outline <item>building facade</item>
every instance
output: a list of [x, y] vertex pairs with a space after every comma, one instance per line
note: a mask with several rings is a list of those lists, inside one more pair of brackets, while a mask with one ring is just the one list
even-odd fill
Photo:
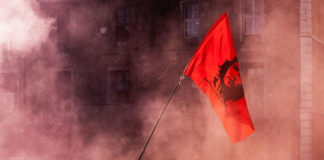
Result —
[[[1, 147], [0, 158], [12, 159], [32, 159], [36, 157], [52, 159], [87, 159], [91, 149], [85, 147], [96, 139], [99, 134], [116, 140], [122, 151], [114, 152], [116, 158], [125, 153], [135, 158], [140, 152], [154, 121], [188, 62], [209, 28], [223, 12], [228, 12], [248, 106], [256, 132], [244, 141], [237, 144], [231, 144], [210, 105], [207, 99], [188, 77], [183, 80], [171, 103], [165, 116], [145, 155], [147, 159], [295, 159], [305, 160], [321, 159], [324, 155], [321, 137], [324, 130], [321, 124], [323, 120], [323, 101], [321, 97], [324, 87], [320, 82], [323, 75], [322, 64], [324, 12], [320, 9], [324, 4], [321, 0], [276, 1], [264, 0], [153, 0], [114, 1], [96, 0], [39, 0], [39, 13], [44, 17], [54, 19], [48, 42], [43, 44], [37, 51], [26, 51], [25, 56], [12, 57], [10, 46], [15, 42], [8, 42], [8, 46], [2, 46], [1, 79], [1, 113], [9, 122], [1, 124], [8, 129]], [[114, 154], [104, 155], [98, 159], [108, 159]]]

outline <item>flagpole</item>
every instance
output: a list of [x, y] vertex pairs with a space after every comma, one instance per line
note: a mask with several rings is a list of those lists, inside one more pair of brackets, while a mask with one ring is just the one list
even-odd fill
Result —
[[138, 159], [139, 160], [141, 160], [147, 147], [147, 146], [149, 143], [159, 123], [161, 119], [161, 118], [166, 110], [166, 109], [174, 94], [176, 90], [179, 86], [181, 82], [184, 78], [184, 73], [179, 79], [176, 84], [171, 93], [169, 96], [168, 100], [163, 109], [163, 110], [160, 115], [150, 135], [140, 155]]
[[176, 90], [181, 83], [181, 82], [185, 77], [185, 71], [189, 64], [189, 63], [194, 56], [194, 53], [189, 59], [186, 65], [184, 70], [183, 70], [182, 74], [178, 80], [168, 99], [168, 100], [163, 109], [163, 110], [160, 115], [150, 135], [138, 159], [139, 160], [141, 160], [147, 147], [147, 146], [151, 139], [160, 121], [160, 120], [164, 113], [168, 105]]

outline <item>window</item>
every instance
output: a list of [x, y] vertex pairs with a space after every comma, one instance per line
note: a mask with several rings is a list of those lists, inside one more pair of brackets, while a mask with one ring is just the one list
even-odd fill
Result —
[[11, 112], [14, 110], [15, 106], [16, 96], [18, 88], [17, 84], [18, 84], [17, 74], [9, 72], [10, 73], [1, 73], [0, 80], [0, 112]]
[[129, 36], [129, 32], [130, 16], [130, 12], [129, 8], [121, 8], [116, 10], [116, 41], [122, 44], [126, 41], [128, 40]]
[[263, 96], [260, 97], [260, 95], [264, 95], [262, 93], [264, 89], [264, 72], [263, 68], [248, 68], [247, 75], [247, 76], [249, 80], [247, 83], [250, 88], [249, 92], [250, 91], [252, 91], [252, 93], [250, 92], [248, 93], [252, 98], [253, 96], [252, 101], [250, 101], [252, 105], [258, 108], [263, 107]]
[[94, 70], [90, 69], [88, 70], [79, 70], [74, 73], [73, 78], [73, 86], [75, 86], [75, 94], [79, 99], [81, 103], [87, 104], [98, 105], [105, 104], [106, 100], [106, 70], [104, 69], [98, 69]]
[[65, 31], [66, 33], [65, 28], [67, 24], [67, 17], [69, 17], [68, 12], [66, 16], [65, 14], [64, 17], [60, 15], [57, 15], [53, 18], [55, 18], [55, 20], [51, 25], [51, 29], [49, 33], [49, 38], [50, 38], [52, 42], [54, 42], [57, 48], [60, 52], [57, 53], [59, 53], [68, 54], [70, 49], [69, 39], [66, 36]]
[[184, 34], [186, 38], [198, 38], [199, 36], [199, 8], [198, 3], [194, 2], [186, 2], [188, 3], [184, 3], [183, 7], [184, 13]]
[[55, 81], [56, 91], [56, 97], [57, 99], [56, 104], [58, 104], [58, 108], [55, 108], [59, 111], [70, 111], [72, 107], [71, 101], [72, 95], [71, 97], [72, 91], [72, 82], [71, 76], [72, 77], [71, 71], [67, 70], [62, 70], [64, 71], [59, 71], [57, 72], [57, 76]]
[[244, 20], [245, 24], [244, 31], [245, 34], [260, 34], [262, 22], [261, 23], [262, 15], [262, 6], [263, 0], [245, 0], [244, 7]]
[[1, 49], [0, 56], [0, 64], [5, 65], [12, 60], [13, 56], [10, 55], [13, 55], [9, 53], [11, 53], [11, 46], [14, 46], [13, 42], [9, 40], [7, 40], [7, 41], [1, 44], [1, 46], [0, 46], [2, 50]]
[[264, 66], [262, 62], [250, 62], [246, 63], [242, 63], [242, 72], [244, 83], [243, 85], [248, 104], [254, 111], [259, 112], [261, 116], [264, 110], [264, 94], [265, 94], [264, 90], [265, 86], [264, 77]]
[[108, 80], [107, 101], [109, 103], [114, 103], [127, 102], [128, 100], [128, 96], [130, 89], [129, 71], [124, 69], [113, 69], [115, 70], [110, 70], [108, 71], [107, 80]]
[[122, 9], [117, 9], [116, 14], [116, 20], [117, 24], [129, 24], [130, 22], [130, 10], [127, 8], [120, 8]]

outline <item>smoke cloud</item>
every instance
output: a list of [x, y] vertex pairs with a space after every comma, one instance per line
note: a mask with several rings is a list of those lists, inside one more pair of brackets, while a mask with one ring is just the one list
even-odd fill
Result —
[[47, 40], [48, 34], [51, 28], [51, 25], [53, 21], [52, 19], [46, 19], [39, 16], [36, 12], [33, 7], [37, 7], [38, 4], [34, 1], [18, 0], [13, 0], [11, 1], [1, 1], [0, 4], [1, 9], [0, 16], [0, 35], [1, 33], [0, 44], [1, 46], [5, 46], [12, 50], [27, 50], [34, 47], [39, 46], [39, 44]]
[[[127, 8], [122, 1], [59, 1], [10, 0], [0, 2], [0, 42], [1, 64], [0, 93], [1, 97], [0, 130], [0, 158], [27, 160], [70, 160], [74, 159], [89, 160], [102, 160], [106, 159], [127, 160], [137, 159], [161, 112], [172, 90], [190, 57], [209, 28], [222, 12], [229, 8], [230, 21], [240, 64], [243, 84], [250, 113], [256, 129], [255, 133], [247, 139], [237, 144], [232, 144], [206, 96], [197, 88], [189, 78], [184, 79], [172, 99], [146, 150], [143, 159], [161, 160], [169, 159], [173, 160], [254, 159], [298, 159], [298, 116], [299, 80], [299, 71], [294, 64], [299, 62], [298, 42], [299, 30], [298, 4], [292, 1], [276, 2], [264, 0], [262, 31], [262, 35], [245, 35], [241, 29], [240, 19], [242, 13], [238, 0], [232, 2], [218, 1], [201, 1], [201, 36], [195, 39], [184, 39], [183, 17], [178, 15], [183, 11], [179, 6], [180, 2], [159, 0], [131, 5], [129, 13], [136, 16], [129, 18], [130, 24], [122, 28], [116, 24], [116, 10]], [[120, 40], [116, 40], [117, 30], [122, 32]], [[281, 58], [286, 54], [289, 58]], [[118, 93], [114, 96], [111, 91]]]

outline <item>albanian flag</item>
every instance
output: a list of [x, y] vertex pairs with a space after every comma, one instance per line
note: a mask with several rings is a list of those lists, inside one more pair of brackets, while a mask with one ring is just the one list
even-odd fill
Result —
[[239, 69], [235, 48], [230, 29], [228, 18], [225, 12], [215, 23], [209, 31], [195, 53], [188, 65], [185, 71], [185, 75], [189, 76], [196, 84], [209, 98], [213, 107], [220, 119], [226, 131], [233, 143], [240, 141], [254, 132], [254, 127], [249, 114], [246, 103], [241, 79]]

